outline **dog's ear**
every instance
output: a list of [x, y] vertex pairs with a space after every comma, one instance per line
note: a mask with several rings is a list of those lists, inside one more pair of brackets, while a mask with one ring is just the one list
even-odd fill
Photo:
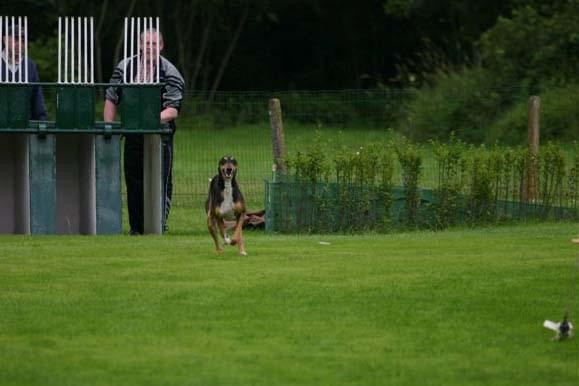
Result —
[[225, 156], [224, 156], [219, 160], [218, 164], [217, 173], [220, 176], [222, 176], [221, 166], [225, 164], [227, 161]]

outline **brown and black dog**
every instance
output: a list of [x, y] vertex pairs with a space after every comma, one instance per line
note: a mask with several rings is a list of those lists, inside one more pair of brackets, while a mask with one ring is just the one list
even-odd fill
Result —
[[[223, 252], [223, 248], [218, 239], [217, 232], [218, 230], [225, 244], [232, 245], [237, 244], [241, 255], [247, 255], [242, 235], [242, 228], [245, 218], [246, 207], [244, 199], [236, 180], [238, 164], [236, 159], [230, 156], [224, 156], [219, 160], [218, 173], [211, 179], [208, 195], [206, 202], [207, 222], [209, 231], [214, 241], [216, 250], [219, 254]], [[227, 235], [225, 221], [235, 221], [233, 238], [231, 238]]]

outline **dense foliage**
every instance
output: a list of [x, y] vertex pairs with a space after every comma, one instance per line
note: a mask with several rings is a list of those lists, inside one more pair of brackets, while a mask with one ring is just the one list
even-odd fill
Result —
[[[319, 142], [293, 154], [288, 159], [289, 179], [271, 184], [268, 201], [272, 204], [267, 210], [274, 218], [274, 230], [292, 232], [362, 231], [371, 229], [380, 231], [415, 228], [443, 229], [458, 224], [474, 226], [532, 219], [579, 219], [577, 167], [579, 160], [579, 147], [575, 144], [569, 153], [554, 143], [547, 143], [537, 156], [524, 147], [475, 146], [467, 144], [452, 135], [449, 142], [433, 141], [428, 148], [414, 144], [404, 138], [387, 143], [352, 149], [345, 146], [325, 145]], [[423, 160], [428, 153], [434, 158], [438, 175], [436, 185], [433, 190], [421, 188], [421, 173]], [[531, 179], [537, 181], [534, 189], [530, 184]], [[401, 186], [396, 187], [393, 181], [402, 181]]]

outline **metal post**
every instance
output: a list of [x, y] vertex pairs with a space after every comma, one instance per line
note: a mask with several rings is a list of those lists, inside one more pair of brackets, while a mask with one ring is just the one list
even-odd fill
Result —
[[539, 167], [538, 163], [539, 151], [540, 127], [540, 96], [531, 96], [529, 100], [528, 121], [528, 146], [530, 158], [528, 167], [526, 173], [526, 187], [524, 200], [527, 202], [532, 202], [536, 200], [538, 193], [538, 179]]
[[273, 153], [273, 166], [274, 180], [278, 173], [287, 174], [287, 168], [285, 163], [286, 153], [285, 140], [283, 122], [280, 102], [278, 98], [274, 98], [269, 100], [269, 113], [272, 139]]
[[145, 234], [162, 234], [162, 149], [161, 136], [157, 134], [151, 134], [149, 135], [144, 135], [144, 161], [143, 170], [144, 202], [144, 230]]

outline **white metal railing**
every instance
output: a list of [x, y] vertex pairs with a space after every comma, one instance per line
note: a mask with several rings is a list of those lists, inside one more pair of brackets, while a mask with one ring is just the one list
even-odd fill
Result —
[[58, 17], [58, 83], [63, 84], [94, 84], [94, 17]]
[[161, 48], [162, 40], [159, 27], [159, 17], [126, 17], [124, 20], [124, 55], [123, 82], [131, 84], [154, 84], [159, 83], [160, 52]]
[[2, 48], [0, 52], [0, 83], [28, 83], [29, 74], [28, 63], [28, 25], [26, 16], [0, 16], [0, 40]]

